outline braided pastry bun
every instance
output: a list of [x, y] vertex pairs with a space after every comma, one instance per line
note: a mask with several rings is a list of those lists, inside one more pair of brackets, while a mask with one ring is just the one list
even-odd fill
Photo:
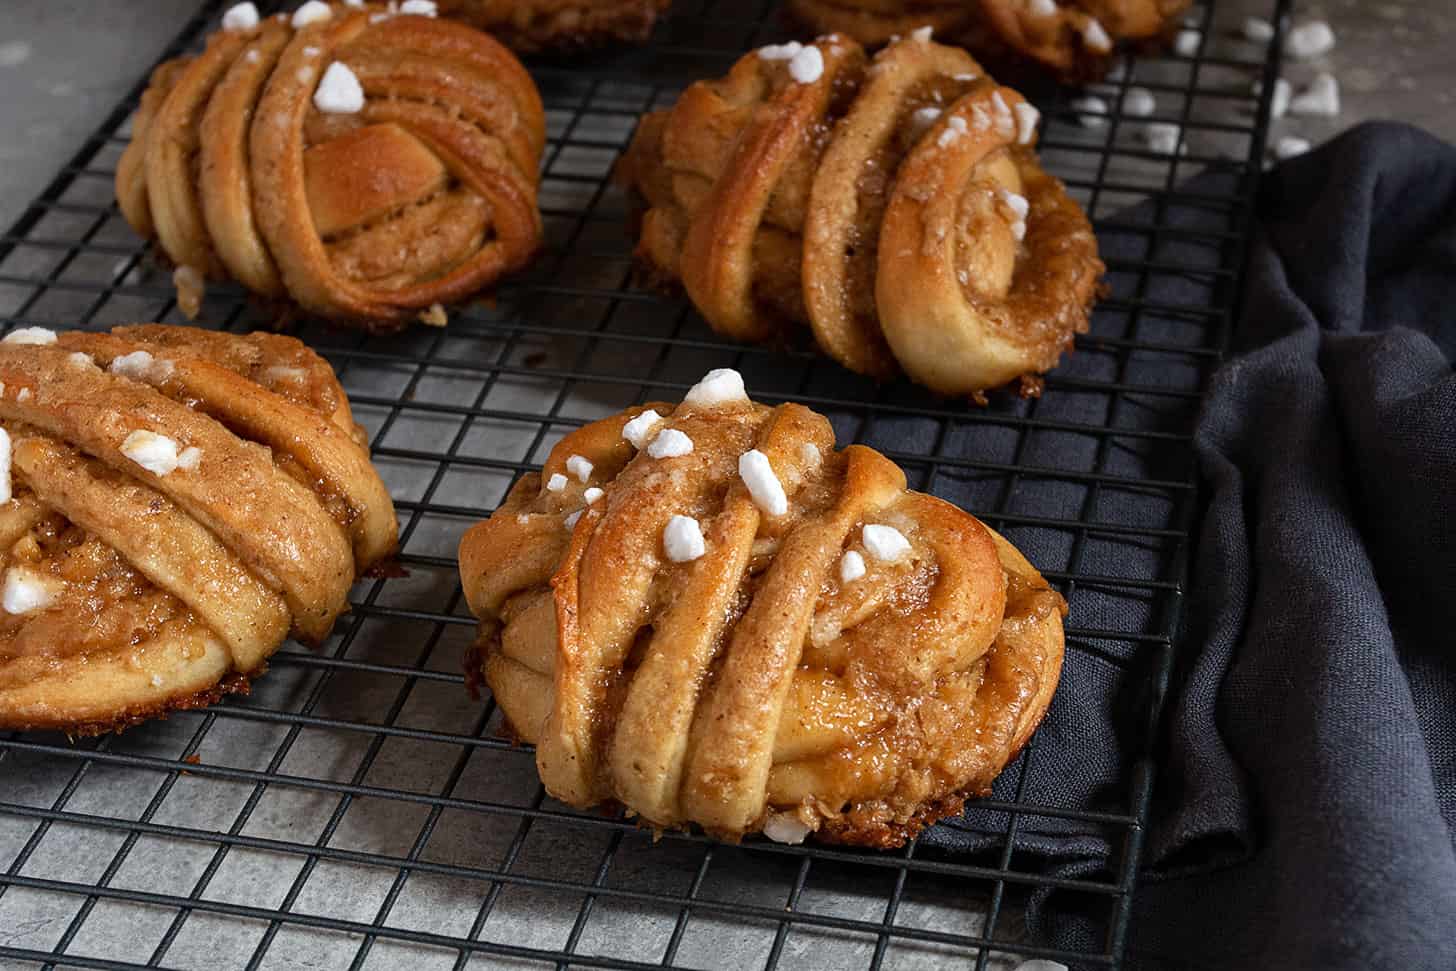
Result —
[[1001, 67], [1027, 61], [1071, 84], [1104, 77], [1118, 44], [1144, 45], [1161, 41], [1177, 29], [1177, 18], [1189, 7], [1192, 0], [787, 0], [789, 14], [816, 32], [840, 31], [869, 46], [879, 46], [923, 26], [932, 26], [938, 34], [967, 47]]
[[621, 176], [647, 200], [637, 253], [659, 275], [678, 280], [713, 328], [738, 340], [769, 340], [806, 321], [823, 350], [851, 370], [884, 378], [902, 371], [938, 393], [973, 395], [1052, 368], [1077, 332], [1084, 331], [1102, 268], [1088, 220], [1060, 182], [1041, 169], [1033, 149], [1038, 113], [1019, 94], [992, 81], [966, 52], [916, 36], [885, 47], [870, 63], [856, 42], [835, 34], [806, 47], [764, 48], [741, 59], [724, 80], [694, 83], [671, 109], [645, 116], [622, 163]]
[[658, 18], [670, 5], [670, 0], [506, 0], [440, 0], [440, 12], [490, 32], [513, 50], [525, 54], [544, 52], [560, 53], [584, 50], [617, 43], [640, 43], [646, 40]]
[[177, 709], [206, 705], [228, 691], [244, 691], [287, 635], [318, 643], [347, 606], [347, 594], [358, 573], [394, 553], [397, 527], [390, 496], [369, 461], [365, 438], [329, 365], [295, 339], [271, 334], [237, 335], [142, 324], [98, 334], [21, 329], [0, 342], [0, 490], [0, 606], [0, 727], [98, 734]]
[[714, 371], [680, 404], [634, 408], [569, 434], [555, 447], [541, 474], [523, 477], [491, 518], [468, 531], [459, 551], [464, 590], [482, 629], [477, 664], [515, 734], [536, 745], [536, 764], [548, 793], [579, 808], [615, 800], [653, 827], [698, 826], [728, 840], [761, 830], [774, 839], [797, 842], [813, 831], [823, 841], [886, 847], [898, 845], [988, 787], [1037, 726], [1057, 684], [1063, 649], [1063, 600], [1015, 549], [973, 517], [942, 500], [907, 490], [903, 472], [879, 453], [858, 445], [836, 452], [830, 422], [800, 405], [762, 406], [747, 400], [736, 372]]
[[255, 23], [246, 18], [210, 36], [202, 54], [165, 63], [154, 72], [117, 171], [115, 192], [126, 220], [177, 265], [181, 307], [195, 317], [203, 279], [233, 278], [264, 298], [289, 298], [312, 313], [377, 329], [394, 329], [416, 317], [443, 324], [441, 305], [465, 299], [527, 263], [541, 242], [541, 222], [535, 198], [545, 130], [542, 103], [530, 77], [511, 53], [488, 36], [453, 22], [368, 7], [316, 4]]

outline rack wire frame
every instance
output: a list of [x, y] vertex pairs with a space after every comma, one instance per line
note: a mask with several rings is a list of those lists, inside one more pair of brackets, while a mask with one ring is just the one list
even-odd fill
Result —
[[[1190, 14], [1202, 35], [1197, 53], [1140, 61], [1097, 90], [1112, 104], [1099, 128], [1079, 125], [1062, 91], [1044, 93], [1043, 155], [1093, 215], [1099, 235], [1143, 237], [1141, 258], [1108, 261], [1113, 289], [1071, 358], [1093, 366], [1053, 372], [1042, 399], [995, 398], [985, 409], [932, 399], [901, 383], [880, 387], [845, 374], [807, 350], [742, 347], [716, 339], [682, 300], [633, 288], [625, 205], [609, 171], [641, 111], [669, 103], [692, 78], [721, 72], [740, 51], [784, 36], [770, 2], [681, 0], [645, 47], [572, 65], [532, 64], [550, 116], [541, 199], [551, 245], [527, 276], [436, 329], [376, 339], [302, 323], [302, 335], [333, 361], [372, 437], [375, 460], [397, 496], [405, 577], [362, 581], [350, 612], [321, 652], [285, 647], [251, 695], [99, 740], [0, 734], [0, 964], [30, 967], [575, 967], [996, 967], [1034, 956], [1089, 968], [1121, 965], [1154, 777], [1147, 752], [1130, 767], [1128, 789], [1097, 810], [1055, 804], [1036, 780], [1036, 736], [976, 812], [995, 821], [994, 849], [968, 858], [922, 851], [918, 841], [890, 854], [750, 841], [736, 848], [685, 832], [653, 839], [622, 817], [578, 812], [548, 799], [535, 779], [529, 750], [503, 740], [495, 706], [466, 698], [458, 658], [474, 631], [456, 581], [453, 542], [570, 428], [636, 401], [678, 395], [706, 366], [739, 366], [758, 398], [802, 401], [830, 415], [841, 438], [875, 444], [906, 467], [912, 486], [950, 496], [1029, 549], [1069, 601], [1068, 656], [1115, 666], [1137, 684], [1144, 739], [1155, 738], [1174, 656], [1197, 492], [1190, 440], [1198, 401], [1235, 318], [1269, 118], [1269, 96], [1249, 92], [1254, 77], [1272, 92], [1289, 0], [1268, 0], [1275, 40], [1215, 57], [1216, 2]], [[106, 327], [129, 319], [177, 319], [170, 286], [120, 220], [109, 186], [140, 82], [0, 241], [0, 310], [5, 326]], [[1096, 951], [1067, 951], [1031, 942], [1015, 916], [1026, 898], [1053, 893], [1096, 917], [1104, 931]], [[1040, 820], [1101, 835], [1115, 863], [1105, 875], [1059, 877], [1021, 848]], [[1144, 150], [1123, 101], [1134, 86], [1152, 88], [1195, 151], [1169, 157]], [[201, 322], [243, 331], [269, 322], [238, 290], [210, 291]], [[1105, 544], [1138, 544], [1149, 552], [1145, 571], [1102, 570]], [[1201, 305], [1161, 302], [1159, 280], [1194, 277], [1208, 285]], [[195, 46], [223, 4], [212, 0], [185, 24], [164, 58]], [[1048, 440], [1085, 440], [1085, 462], [1042, 461]], [[1164, 241], [1205, 247], [1212, 258], [1195, 266], [1159, 254]], [[1202, 167], [1225, 172], [1224, 190], [1194, 191], [1180, 181]], [[1204, 209], [1212, 220], [1191, 231], [1163, 218], [1175, 206]], [[1115, 210], [1140, 199], [1152, 218], [1130, 222]], [[1152, 502], [1162, 522], [1121, 510]], [[1123, 451], [1154, 459], [1128, 473]]]

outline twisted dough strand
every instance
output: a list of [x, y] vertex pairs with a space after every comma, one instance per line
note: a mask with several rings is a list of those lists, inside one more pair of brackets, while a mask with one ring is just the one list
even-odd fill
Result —
[[[218, 31], [197, 58], [166, 64], [155, 72], [118, 170], [117, 191], [123, 214], [139, 233], [153, 237], [172, 261], [213, 278], [232, 276], [262, 296], [290, 298], [317, 314], [379, 327], [398, 326], [433, 305], [459, 301], [524, 265], [538, 247], [542, 228], [536, 205], [537, 171], [544, 142], [544, 112], [533, 82], [513, 56], [491, 38], [461, 25], [425, 17], [334, 4], [330, 18], [296, 30], [282, 17], [269, 18], [252, 31]], [[313, 101], [323, 73], [334, 63], [348, 67], [364, 91], [363, 106], [356, 112], [325, 113]]]

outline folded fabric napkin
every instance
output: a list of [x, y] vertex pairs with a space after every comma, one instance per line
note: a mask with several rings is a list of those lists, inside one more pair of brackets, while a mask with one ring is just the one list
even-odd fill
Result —
[[[1194, 439], [1206, 500], [1194, 561], [1188, 621], [1182, 634], [1157, 763], [1154, 809], [1128, 939], [1130, 968], [1456, 968], [1456, 372], [1456, 149], [1407, 126], [1370, 123], [1266, 175], [1246, 292], [1230, 358], [1212, 379]], [[1140, 739], [1118, 720], [1128, 707], [1113, 678], [1078, 668], [1070, 663], [1038, 752], [1079, 806], [1094, 809], [1129, 778]], [[1015, 845], [1061, 877], [1117, 873], [1121, 846], [1084, 830], [1032, 822]], [[1054, 945], [1098, 951], [1106, 928], [1057, 892], [1032, 898], [1028, 920], [1033, 932]], [[989, 814], [974, 809], [963, 822], [934, 829], [924, 841], [934, 851], [965, 853], [999, 845]]]

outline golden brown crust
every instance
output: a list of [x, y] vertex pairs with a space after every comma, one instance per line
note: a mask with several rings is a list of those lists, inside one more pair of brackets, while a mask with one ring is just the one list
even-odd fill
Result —
[[1087, 324], [1103, 268], [1088, 219], [1059, 181], [1043, 172], [1034, 153], [1038, 114], [1016, 91], [997, 85], [966, 52], [913, 36], [888, 46], [867, 65], [861, 47], [840, 35], [829, 35], [805, 50], [822, 69], [797, 81], [787, 48], [749, 53], [723, 79], [690, 86], [673, 108], [645, 117], [619, 168], [619, 176], [644, 198], [648, 207], [641, 224], [638, 257], [661, 277], [679, 280], [713, 328], [737, 339], [769, 341], [806, 322], [824, 351], [852, 370], [884, 378], [900, 370], [938, 393], [971, 396], [1049, 370]]
[[452, 17], [491, 33], [507, 46], [520, 53], [570, 53], [610, 44], [642, 42], [646, 39], [657, 19], [670, 6], [671, 0], [443, 0], [439, 5], [442, 15]]
[[[541, 224], [536, 202], [545, 113], [534, 83], [509, 51], [485, 34], [451, 21], [392, 13], [380, 5], [355, 8], [335, 3], [330, 18], [295, 30], [285, 15], [268, 18], [253, 30], [216, 32], [201, 55], [158, 69], [145, 96], [115, 180], [119, 202], [128, 222], [192, 277], [234, 278], [264, 297], [290, 299], [316, 314], [377, 329], [397, 328], [441, 305], [461, 301], [523, 266], [540, 246]], [[322, 77], [334, 63], [348, 68], [363, 91], [363, 105], [358, 111], [324, 112], [314, 102]]]
[[348, 589], [360, 571], [394, 552], [396, 527], [392, 503], [374, 471], [343, 394], [327, 364], [294, 339], [275, 335], [236, 335], [143, 324], [102, 333], [29, 334], [43, 343], [0, 342], [0, 424], [14, 498], [0, 506], [0, 727], [50, 727], [82, 732], [129, 724], [167, 708], [204, 704], [237, 672], [259, 672], [289, 633], [308, 641], [321, 640], [347, 605]]
[[1106, 73], [1117, 45], [1145, 46], [1169, 35], [1177, 28], [1177, 19], [1190, 5], [1191, 0], [1059, 0], [1046, 11], [1026, 0], [789, 0], [786, 9], [791, 17], [816, 32], [839, 31], [867, 45], [878, 46], [921, 26], [931, 26], [945, 42], [963, 45], [1000, 68], [1020, 60], [1052, 74], [1065, 83], [1079, 83], [1099, 79]]
[[[482, 624], [474, 665], [517, 736], [536, 745], [537, 768], [550, 794], [577, 807], [616, 802], [657, 829], [693, 824], [728, 840], [765, 829], [776, 838], [813, 831], [826, 841], [892, 847], [984, 790], [1029, 737], [1049, 703], [1061, 668], [1063, 601], [1006, 541], [949, 503], [906, 490], [902, 472], [881, 455], [859, 446], [836, 452], [827, 420], [795, 404], [769, 408], [739, 401], [648, 406], [663, 418], [642, 443], [669, 429], [690, 439], [691, 451], [655, 456], [624, 440], [624, 428], [646, 410], [638, 407], [569, 434], [553, 451], [541, 475], [524, 476], [494, 515], [463, 537], [459, 561], [467, 602]], [[765, 455], [788, 500], [784, 513], [764, 511], [738, 472], [740, 457], [753, 448]], [[678, 514], [699, 523], [705, 552], [681, 563], [672, 560], [663, 529]], [[907, 544], [892, 556], [868, 538], [864, 527], [893, 527]], [[846, 552], [864, 560], [865, 573], [840, 575]], [[572, 456], [592, 462], [584, 480]]]

